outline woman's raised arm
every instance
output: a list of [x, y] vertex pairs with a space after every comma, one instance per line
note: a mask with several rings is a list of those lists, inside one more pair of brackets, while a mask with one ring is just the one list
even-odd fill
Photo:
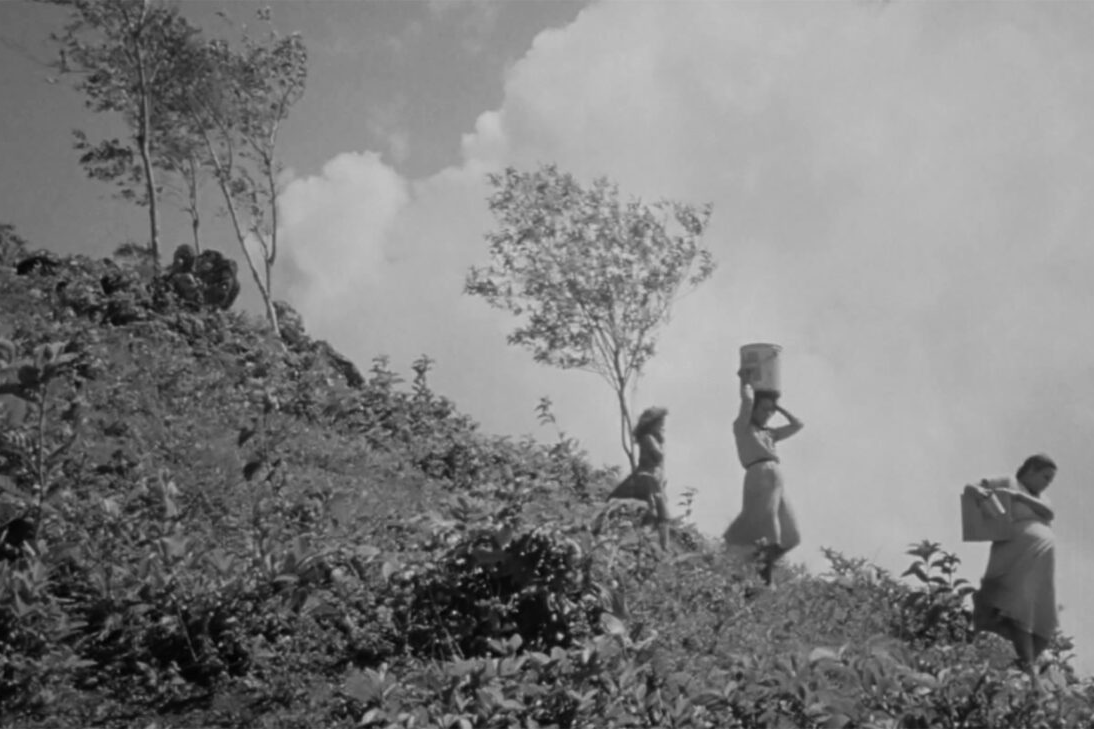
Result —
[[798, 432], [802, 429], [804, 424], [791, 413], [783, 407], [776, 405], [776, 411], [782, 414], [788, 421], [787, 425], [772, 429], [772, 433], [776, 441], [780, 441], [790, 437]]
[[747, 423], [751, 420], [754, 403], [754, 394], [752, 386], [746, 379], [747, 370], [742, 369], [737, 372], [740, 379], [740, 395], [741, 403], [739, 412], [737, 418], [737, 422]]

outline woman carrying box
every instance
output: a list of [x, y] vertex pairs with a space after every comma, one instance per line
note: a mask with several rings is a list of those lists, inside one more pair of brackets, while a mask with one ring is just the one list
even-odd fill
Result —
[[988, 564], [980, 588], [973, 596], [973, 620], [975, 629], [994, 632], [1011, 641], [1015, 648], [1020, 665], [1029, 673], [1034, 690], [1041, 688], [1035, 665], [1037, 659], [1050, 642], [1058, 625], [1055, 585], [1054, 537], [1050, 526], [1055, 514], [1043, 495], [1056, 474], [1056, 464], [1047, 455], [1037, 454], [1026, 459], [1013, 478], [998, 486], [1009, 496], [1012, 527], [1009, 538], [992, 542]]

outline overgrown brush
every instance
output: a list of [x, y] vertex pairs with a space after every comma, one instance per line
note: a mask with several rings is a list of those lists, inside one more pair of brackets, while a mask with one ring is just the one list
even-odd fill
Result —
[[674, 524], [673, 552], [660, 552], [642, 505], [601, 503], [617, 474], [591, 466], [577, 443], [558, 430], [547, 402], [538, 407], [543, 424], [557, 428], [552, 443], [487, 436], [428, 385], [431, 359], [416, 360], [408, 387], [383, 357], [357, 377], [333, 354], [301, 333], [288, 347], [269, 339], [246, 315], [151, 308], [125, 324], [105, 318], [100, 269], [81, 258], [17, 277], [0, 268], [0, 304], [17, 315], [11, 327], [21, 419], [1, 419], [0, 711], [10, 726], [519, 727], [1093, 727], [1093, 687], [1071, 669], [1070, 642], [1061, 635], [1046, 654], [1047, 699], [1035, 700], [1002, 641], [970, 632], [968, 592], [956, 558], [931, 541], [909, 546], [911, 566], [900, 578], [828, 549], [829, 573], [816, 577], [792, 566], [776, 591], [763, 590], [750, 566], [697, 533], [685, 516]]

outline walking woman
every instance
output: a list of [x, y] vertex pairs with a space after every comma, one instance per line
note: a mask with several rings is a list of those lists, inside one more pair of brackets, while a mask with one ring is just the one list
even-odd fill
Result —
[[[784, 495], [784, 485], [775, 444], [801, 431], [804, 424], [778, 404], [778, 392], [762, 390], [755, 393], [747, 380], [748, 370], [739, 371], [741, 406], [733, 427], [739, 461], [745, 469], [742, 510], [724, 533], [726, 543], [735, 546], [759, 546], [760, 576], [768, 586], [772, 584], [774, 566], [781, 557], [800, 543], [800, 535], [794, 514]], [[768, 427], [767, 423], [776, 412], [786, 418], [788, 424], [775, 428]]]
[[664, 430], [668, 409], [661, 407], [650, 407], [641, 413], [632, 433], [639, 452], [637, 465], [634, 471], [610, 493], [609, 499], [624, 498], [636, 498], [647, 502], [653, 515], [662, 550], [668, 551], [669, 517], [665, 494], [664, 451]]
[[[973, 596], [973, 620], [975, 629], [993, 632], [1011, 641], [1016, 651], [1019, 664], [1030, 676], [1033, 688], [1038, 691], [1042, 687], [1034, 664], [1051, 640], [1058, 624], [1055, 584], [1054, 537], [1050, 525], [1055, 515], [1044, 494], [1056, 475], [1057, 465], [1047, 455], [1037, 454], [1026, 459], [1014, 476], [993, 487], [1010, 496], [1012, 532], [1008, 539], [992, 542], [988, 563], [980, 588]], [[994, 486], [991, 482], [983, 482], [990, 488]]]

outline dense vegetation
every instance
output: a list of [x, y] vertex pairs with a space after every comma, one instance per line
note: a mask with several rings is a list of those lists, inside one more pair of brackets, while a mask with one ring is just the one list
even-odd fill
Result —
[[577, 443], [558, 430], [545, 442], [486, 435], [429, 386], [430, 359], [417, 360], [406, 383], [381, 356], [363, 374], [324, 343], [312, 340], [283, 306], [284, 344], [248, 315], [192, 307], [125, 261], [32, 257], [6, 227], [0, 245], [0, 336], [15, 348], [0, 348], [5, 398], [0, 401], [0, 522], [0, 724], [12, 727], [869, 727], [1092, 727], [1094, 687], [1071, 670], [1063, 636], [1048, 652], [1046, 697], [1032, 697], [1007, 645], [969, 630], [968, 586], [941, 545], [923, 543], [910, 549], [909, 583], [855, 558], [829, 552], [828, 574], [783, 573], [778, 591], [761, 590], [750, 572], [682, 520], [675, 524], [672, 554], [659, 554], [638, 505], [603, 509], [603, 495], [619, 475], [590, 464]]

